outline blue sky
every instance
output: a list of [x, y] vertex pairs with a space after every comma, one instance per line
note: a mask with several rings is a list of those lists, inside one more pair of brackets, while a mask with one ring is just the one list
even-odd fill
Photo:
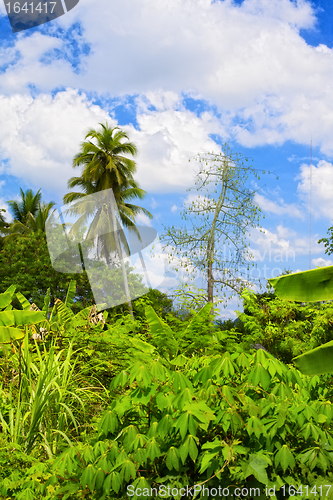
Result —
[[[41, 187], [44, 201], [54, 200], [61, 208], [69, 177], [80, 173], [72, 168], [72, 158], [77, 152], [87, 130], [107, 120], [114, 126], [120, 125], [138, 147], [136, 179], [147, 193], [144, 201], [137, 201], [154, 215], [153, 221], [141, 216], [137, 223], [152, 226], [162, 235], [163, 226], [176, 226], [182, 223], [180, 213], [195, 193], [193, 170], [196, 164], [187, 160], [204, 151], [219, 152], [226, 141], [234, 151], [251, 158], [254, 167], [275, 172], [279, 179], [272, 175], [263, 176], [257, 186], [261, 188], [256, 200], [266, 218], [261, 222], [264, 232], [252, 230], [248, 240], [259, 270], [251, 276], [261, 276], [264, 287], [268, 278], [277, 275], [285, 269], [295, 271], [333, 264], [333, 260], [317, 242], [332, 224], [333, 150], [333, 6], [329, 1], [251, 0], [236, 1], [174, 0], [159, 2], [152, 0], [98, 0], [83, 0], [69, 13], [43, 26], [13, 34], [3, 5], [0, 6], [0, 207], [9, 209], [6, 200], [18, 198], [19, 188], [37, 190]], [[189, 279], [185, 272], [174, 272], [166, 263], [166, 279], [156, 288], [172, 293], [172, 288]], [[309, 223], [310, 177], [310, 143], [312, 139], [312, 203], [311, 256]], [[221, 312], [222, 317], [234, 317], [239, 305], [234, 297]], [[156, 266], [153, 271], [157, 283], [163, 267]]]

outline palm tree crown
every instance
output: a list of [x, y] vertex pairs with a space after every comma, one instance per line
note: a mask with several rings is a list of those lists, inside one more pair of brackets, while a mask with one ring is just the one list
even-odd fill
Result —
[[10, 207], [13, 216], [15, 220], [25, 224], [29, 214], [36, 215], [41, 201], [42, 196], [40, 190], [34, 195], [31, 189], [27, 190], [25, 194], [21, 187], [20, 189], [21, 195], [22, 200], [18, 203], [17, 201], [11, 200], [7, 201]]
[[[73, 167], [84, 166], [81, 177], [86, 181], [88, 180], [94, 183], [96, 191], [112, 188], [114, 192], [115, 197], [117, 197], [117, 188], [126, 181], [133, 178], [136, 169], [136, 165], [133, 159], [124, 156], [124, 154], [134, 156], [137, 154], [137, 148], [132, 142], [128, 142], [128, 137], [126, 133], [117, 127], [111, 129], [106, 122], [106, 125], [100, 124], [103, 130], [97, 131], [91, 128], [86, 135], [85, 139], [91, 138], [96, 142], [86, 141], [81, 144], [81, 150], [74, 158], [73, 163]], [[73, 187], [71, 183], [76, 177], [69, 180], [68, 187]], [[123, 142], [125, 138], [127, 141]]]
[[36, 232], [40, 230], [45, 233], [45, 226], [52, 209], [55, 205], [55, 202], [44, 203], [41, 206], [41, 189], [35, 195], [30, 188], [25, 194], [20, 187], [22, 201], [18, 202], [13, 200], [7, 202], [10, 206], [14, 219], [13, 223], [10, 226], [10, 233], [7, 237], [19, 234], [26, 234], [32, 231]]
[[[112, 188], [122, 224], [140, 236], [135, 224], [135, 216], [142, 212], [152, 220], [152, 214], [144, 208], [125, 202], [137, 197], [143, 199], [146, 193], [132, 177], [136, 170], [136, 163], [122, 154], [129, 154], [133, 156], [137, 154], [137, 148], [132, 142], [120, 142], [129, 136], [117, 127], [112, 129], [107, 125], [100, 124], [102, 131], [91, 130], [87, 133], [86, 138], [90, 137], [96, 140], [97, 145], [90, 141], [81, 143], [81, 152], [74, 157], [73, 168], [83, 164], [82, 174], [78, 177], [72, 177], [68, 182], [68, 188], [79, 186], [83, 192], [71, 192], [66, 194], [63, 199], [65, 205], [81, 199], [88, 195]], [[99, 210], [95, 216], [87, 235], [88, 240], [91, 232], [95, 228], [101, 214]], [[106, 243], [106, 237], [98, 238], [105, 241], [102, 245], [103, 252], [106, 258], [111, 249]], [[127, 241], [123, 241], [126, 250], [130, 253]], [[73, 214], [76, 209], [67, 211]]]

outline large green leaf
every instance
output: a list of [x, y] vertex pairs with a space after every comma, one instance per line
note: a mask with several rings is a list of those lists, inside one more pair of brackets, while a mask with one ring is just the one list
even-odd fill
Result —
[[0, 326], [19, 326], [30, 325], [46, 320], [43, 312], [34, 311], [16, 310], [9, 310], [0, 312]]
[[[324, 301], [333, 299], [333, 266], [330, 266], [274, 278], [268, 280], [274, 288], [277, 295], [283, 299], [306, 302]], [[333, 372], [333, 340], [300, 356], [294, 358], [294, 362], [299, 370], [306, 375], [317, 375], [325, 373]]]
[[18, 292], [16, 292], [16, 296], [20, 303], [24, 311], [25, 310], [29, 310], [31, 306], [31, 305], [24, 295], [22, 293]]
[[0, 294], [0, 309], [4, 309], [11, 303], [12, 299], [12, 294], [8, 292], [7, 292]]
[[268, 280], [274, 288], [276, 295], [283, 299], [295, 301], [306, 302], [324, 301], [333, 299], [333, 266], [330, 266], [301, 272], [270, 279]]
[[158, 347], [163, 349], [164, 347], [169, 353], [169, 355], [176, 355], [178, 347], [175, 337], [174, 339], [175, 334], [171, 328], [159, 317], [151, 306], [147, 306], [145, 309], [146, 318], [149, 325], [150, 331]]
[[213, 306], [213, 304], [212, 303], [208, 303], [199, 310], [191, 320], [191, 321], [184, 332], [183, 335], [184, 336], [187, 334], [192, 331], [196, 324], [206, 317], [208, 313], [210, 313]]
[[44, 304], [42, 309], [45, 313], [46, 318], [48, 319], [49, 315], [50, 301], [50, 294], [51, 296], [50, 288], [48, 288], [47, 292], [44, 298]]
[[297, 357], [293, 359], [297, 368], [303, 373], [307, 375], [317, 375], [325, 373], [333, 372], [333, 340]]
[[282, 468], [284, 473], [287, 469], [289, 466], [292, 470], [295, 466], [295, 459], [293, 455], [288, 446], [289, 445], [283, 445], [280, 450], [276, 453], [275, 458], [275, 465], [277, 466], [280, 464]]
[[64, 304], [66, 307], [70, 308], [73, 304], [73, 300], [75, 296], [76, 290], [76, 282], [75, 280], [71, 280], [68, 287], [66, 298]]
[[154, 310], [151, 306], [146, 306], [145, 311], [146, 317], [152, 334], [164, 334], [170, 338], [173, 338], [174, 334], [174, 333], [170, 327], [161, 319], [158, 316]]
[[5, 344], [9, 343], [14, 340], [19, 340], [23, 338], [24, 338], [25, 333], [24, 331], [17, 328], [2, 326], [0, 326], [0, 344]]
[[244, 468], [244, 477], [246, 478], [251, 475], [253, 475], [260, 482], [267, 485], [268, 481], [267, 471], [265, 470], [269, 464], [266, 457], [261, 456], [263, 455], [255, 454], [250, 454], [249, 461]]
[[16, 285], [13, 285], [9, 286], [7, 290], [6, 289], [4, 293], [10, 293], [13, 297], [13, 293], [14, 294], [16, 289]]
[[74, 317], [74, 314], [69, 307], [65, 306], [65, 304], [59, 299], [57, 299], [55, 303], [57, 311], [59, 315], [60, 319], [62, 325], [66, 323], [67, 321], [71, 321]]

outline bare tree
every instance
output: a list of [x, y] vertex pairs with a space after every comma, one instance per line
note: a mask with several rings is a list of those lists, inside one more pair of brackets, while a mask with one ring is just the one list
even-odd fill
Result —
[[[166, 232], [160, 236], [160, 240], [167, 243], [164, 248], [172, 246], [172, 250], [170, 256], [181, 255], [180, 266], [187, 268], [191, 266], [206, 274], [207, 286], [206, 302], [214, 303], [214, 285], [218, 284], [226, 297], [226, 290], [231, 291], [231, 296], [240, 294], [248, 282], [241, 269], [243, 265], [247, 271], [250, 266], [256, 266], [251, 254], [248, 243], [249, 229], [260, 227], [259, 222], [261, 209], [255, 204], [254, 197], [257, 190], [250, 188], [248, 184], [248, 179], [250, 175], [259, 180], [259, 174], [269, 172], [258, 170], [247, 164], [248, 159], [237, 153], [233, 153], [227, 144], [222, 148], [222, 153], [206, 153], [200, 154], [194, 159], [200, 163], [199, 171], [196, 175], [196, 189], [201, 193], [192, 202], [191, 207], [182, 211], [182, 218], [191, 222], [193, 231], [188, 231], [186, 227], [180, 228], [165, 228]], [[202, 195], [214, 182], [216, 196]], [[198, 218], [202, 219], [200, 223], [196, 223]], [[189, 294], [189, 290], [183, 292]]]

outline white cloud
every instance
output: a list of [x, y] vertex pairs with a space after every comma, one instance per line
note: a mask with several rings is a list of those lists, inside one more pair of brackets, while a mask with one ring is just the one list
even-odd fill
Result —
[[14, 219], [9, 211], [9, 207], [7, 203], [5, 201], [3, 197], [0, 197], [0, 209], [4, 209], [7, 211], [5, 212], [6, 213], [2, 212], [3, 218], [4, 216], [5, 221], [9, 223], [10, 222]]
[[150, 218], [147, 215], [143, 213], [138, 213], [135, 218], [137, 226], [138, 225], [142, 225], [140, 224], [147, 226], [152, 227], [152, 222]]
[[279, 215], [286, 215], [290, 217], [301, 218], [299, 219], [304, 219], [304, 210], [303, 212], [294, 204], [289, 204], [285, 203], [281, 198], [279, 204], [274, 201], [270, 200], [264, 196], [256, 193], [254, 199], [255, 203], [262, 209], [264, 213], [268, 212], [273, 213]]
[[312, 204], [312, 213], [315, 218], [318, 218], [323, 216], [332, 219], [333, 209], [333, 199], [332, 195], [333, 183], [333, 164], [321, 159], [316, 166], [312, 165], [312, 175], [310, 166], [305, 164], [300, 167], [300, 174], [295, 178], [300, 180], [297, 189], [301, 199], [305, 202], [309, 210], [310, 202], [310, 178], [312, 177]]
[[155, 209], [159, 204], [154, 200], [156, 199], [152, 198], [152, 202], [151, 205], [152, 209]]
[[5, 200], [6, 197], [4, 191], [4, 187], [6, 183], [6, 181], [2, 180], [0, 182], [0, 209], [4, 209], [6, 210], [5, 214], [3, 211], [2, 214], [6, 222], [10, 222], [14, 219], [9, 211], [9, 206]]
[[208, 208], [214, 204], [214, 200], [212, 197], [211, 199], [205, 196], [198, 194], [193, 193], [188, 195], [187, 196], [184, 202], [184, 205], [188, 211], [189, 211], [192, 206], [193, 209], [197, 209], [199, 207], [203, 209]]
[[[293, 230], [282, 225], [277, 225], [276, 232], [272, 232], [265, 228], [261, 231], [257, 228], [251, 231], [249, 238], [251, 244], [250, 251], [254, 256], [254, 260], [263, 262], [264, 261], [279, 263], [295, 262], [296, 257], [308, 254], [309, 252], [309, 238], [303, 237], [299, 237], [297, 233]], [[322, 252], [322, 248], [317, 243], [319, 237], [317, 234], [312, 237], [312, 253], [317, 254]]]
[[[217, 106], [221, 113], [220, 119], [226, 138], [231, 135], [242, 144], [251, 146], [267, 143], [280, 143], [287, 139], [306, 143], [312, 134], [314, 145], [320, 145], [325, 152], [333, 150], [332, 125], [333, 108], [330, 83], [333, 76], [333, 51], [326, 46], [310, 47], [299, 34], [300, 30], [315, 27], [314, 7], [308, 1], [274, 0], [245, 0], [239, 7], [230, 0], [212, 2], [208, 0], [169, 0], [163, 3], [152, 0], [124, 0], [120, 2], [100, 0], [96, 9], [96, 1], [86, 0], [68, 14], [51, 23], [49, 34], [18, 34], [15, 46], [4, 49], [4, 59], [12, 58], [12, 62], [0, 76], [0, 89], [1, 93], [22, 92], [31, 84], [46, 92], [62, 86], [118, 96], [127, 94], [144, 95], [162, 113], [177, 106], [181, 94], [186, 93], [204, 99]], [[59, 26], [70, 34], [75, 20], [82, 24], [83, 36], [77, 34], [75, 40], [78, 47], [82, 48], [84, 43], [89, 43], [92, 49], [88, 55], [81, 55], [82, 64], [78, 72], [67, 59], [66, 37], [52, 37], [52, 27]], [[47, 63], [41, 61], [42, 51], [49, 54]], [[231, 126], [234, 118], [242, 120], [242, 124]]]
[[291, 2], [288, 0], [245, 0], [242, 5], [242, 9], [246, 12], [252, 15], [259, 15], [265, 17], [272, 17], [299, 28], [311, 28], [314, 22], [311, 4], [303, 0], [296, 0], [296, 2]]
[[137, 97], [136, 102], [138, 106], [138, 111], [144, 113], [148, 111], [150, 106], [154, 106], [157, 111], [164, 111], [177, 108], [182, 106], [181, 100], [180, 96], [176, 93], [171, 91], [166, 91], [164, 92], [160, 89], [156, 91], [149, 91], [144, 94]]
[[100, 122], [105, 122], [108, 117], [107, 113], [97, 106], [91, 105], [84, 95], [79, 95], [77, 91], [69, 90], [59, 93], [53, 98], [48, 95], [43, 94], [34, 99], [27, 95], [14, 95], [10, 97], [0, 96], [0, 146], [2, 157], [9, 159], [5, 171], [38, 188], [52, 189], [54, 191], [64, 191], [67, 187], [67, 181], [70, 176], [78, 175], [72, 168], [72, 159], [77, 152], [86, 132], [91, 126], [95, 126]]
[[148, 112], [139, 114], [137, 118], [140, 130], [136, 130], [132, 127], [122, 127], [130, 132], [132, 140], [137, 144], [139, 154], [137, 159], [138, 169], [137, 179], [147, 191], [162, 192], [180, 191], [194, 183], [194, 172], [197, 168], [196, 161], [189, 162], [189, 159], [196, 155], [200, 150], [219, 152], [220, 148], [208, 135], [219, 128], [218, 122], [212, 115], [207, 113], [199, 118], [193, 113], [187, 110], [169, 110], [160, 112]]

